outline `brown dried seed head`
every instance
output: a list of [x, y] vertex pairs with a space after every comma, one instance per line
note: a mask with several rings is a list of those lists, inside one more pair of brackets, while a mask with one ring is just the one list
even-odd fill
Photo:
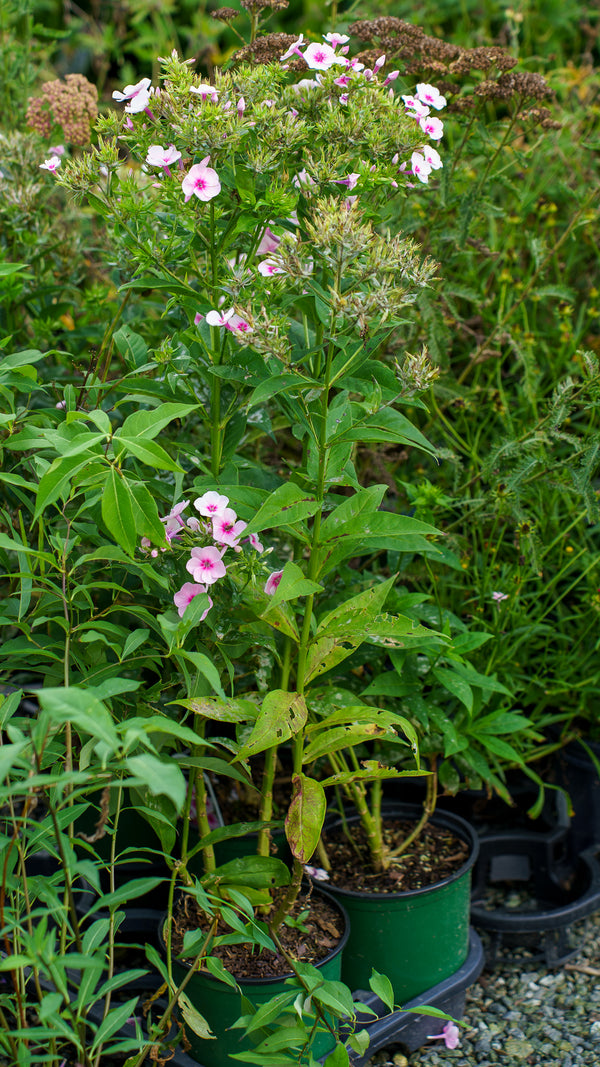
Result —
[[[260, 64], [267, 64], [280, 57], [298, 40], [298, 36], [284, 33], [273, 33], [258, 38], [253, 43], [242, 48], [236, 54], [236, 60]], [[306, 69], [306, 64], [298, 58], [298, 67], [295, 60], [288, 61], [289, 69]]]
[[240, 12], [234, 8], [224, 7], [215, 10], [211, 12], [211, 17], [214, 19], [225, 22], [229, 22], [239, 16]]
[[26, 119], [28, 125], [37, 130], [45, 137], [49, 136], [54, 125], [61, 127], [66, 140], [75, 145], [84, 145], [89, 143], [91, 138], [91, 128], [97, 117], [97, 88], [83, 76], [78, 74], [68, 74], [64, 81], [59, 79], [44, 84], [41, 91], [42, 95], [29, 101]]
[[263, 9], [268, 8], [275, 11], [287, 8], [289, 0], [240, 0], [240, 4], [243, 8], [251, 13], [256, 13]]

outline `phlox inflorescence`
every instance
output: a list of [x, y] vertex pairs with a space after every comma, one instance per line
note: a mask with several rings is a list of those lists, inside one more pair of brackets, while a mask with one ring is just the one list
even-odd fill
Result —
[[[237, 554], [242, 553], [243, 545], [248, 545], [256, 554], [261, 555], [266, 551], [257, 534], [251, 533], [244, 538], [247, 523], [239, 519], [233, 509], [229, 507], [229, 498], [215, 490], [208, 490], [192, 502], [200, 517], [185, 514], [191, 503], [188, 499], [177, 503], [162, 520], [165, 530], [166, 544], [161, 547], [160, 552], [165, 552], [179, 544], [190, 552], [184, 566], [192, 580], [185, 581], [172, 597], [181, 619], [187, 608], [197, 596], [205, 594], [209, 603], [197, 621], [202, 623], [213, 606], [213, 599], [209, 594], [226, 575], [232, 561], [224, 561], [228, 549]], [[263, 577], [267, 577], [262, 587], [263, 593], [269, 596], [274, 594], [280, 582], [282, 571], [268, 572], [262, 564]], [[149, 539], [143, 538], [140, 546], [155, 558], [159, 556], [159, 549], [152, 548]], [[194, 535], [198, 535], [204, 543], [190, 547]]]

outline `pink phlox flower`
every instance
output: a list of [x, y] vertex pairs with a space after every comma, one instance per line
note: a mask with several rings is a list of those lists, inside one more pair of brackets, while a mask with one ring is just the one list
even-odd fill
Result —
[[[174, 595], [173, 600], [178, 609], [178, 615], [182, 618], [187, 607], [197, 595], [208, 593], [205, 585], [186, 582]], [[199, 621], [203, 621], [213, 605], [213, 600], [209, 597], [209, 605], [202, 614]]]
[[236, 548], [238, 547], [239, 539], [247, 525], [247, 523], [237, 519], [236, 513], [231, 509], [226, 509], [212, 519], [213, 532], [213, 538], [217, 543]]
[[264, 586], [264, 592], [271, 597], [276, 591], [280, 582], [284, 570], [280, 570], [271, 573]]
[[224, 513], [228, 509], [229, 500], [226, 496], [218, 493], [217, 491], [212, 490], [206, 492], [194, 501], [194, 507], [199, 511], [201, 515], [211, 518]]
[[220, 180], [214, 169], [205, 166], [211, 157], [207, 156], [198, 164], [192, 166], [182, 182], [185, 203], [194, 195], [202, 201], [207, 201], [218, 195], [221, 189]]
[[186, 526], [180, 514], [189, 506], [189, 499], [174, 506], [168, 515], [161, 520], [165, 525], [165, 531], [169, 541], [182, 527]]
[[212, 310], [207, 313], [205, 317], [207, 323], [211, 326], [222, 327], [227, 325], [229, 320], [235, 313], [233, 308], [230, 309], [221, 313], [217, 310]]
[[280, 62], [284, 62], [290, 58], [294, 54], [301, 56], [304, 54], [300, 51], [300, 47], [304, 41], [304, 35], [300, 34], [299, 38], [296, 40], [280, 58]]
[[376, 61], [374, 65], [374, 72], [378, 72], [385, 63], [386, 61], [386, 55], [382, 54]]
[[418, 118], [418, 123], [421, 128], [431, 139], [438, 140], [443, 136], [443, 122], [439, 119], [428, 116], [423, 116]]
[[247, 105], [243, 96], [238, 99], [236, 110], [237, 112], [238, 118], [242, 118]]
[[286, 272], [279, 262], [273, 258], [267, 258], [258, 263], [258, 271], [262, 276], [267, 277], [280, 274], [285, 274]]
[[[180, 619], [183, 619], [187, 607], [192, 601], [194, 597], [206, 592], [206, 586], [195, 585], [190, 582], [186, 582], [177, 591], [173, 597], [173, 601], [177, 609], [177, 613]], [[203, 613], [201, 621], [206, 618], [212, 605], [212, 600], [210, 604]]]
[[346, 74], [343, 74], [334, 80], [333, 84], [339, 87], [344, 88], [348, 87], [351, 82], [350, 76]]
[[397, 79], [399, 75], [399, 70], [393, 70], [387, 75], [385, 80], [383, 84], [385, 87]]
[[304, 167], [293, 179], [293, 185], [297, 188], [304, 188], [306, 189], [316, 184], [314, 180]]
[[259, 539], [257, 534], [251, 533], [248, 538], [251, 545], [257, 551], [262, 554], [264, 551], [264, 547]]
[[323, 70], [329, 70], [333, 65], [345, 62], [336, 53], [332, 47], [328, 44], [311, 43], [305, 50], [303, 54], [304, 59], [310, 69]]
[[40, 164], [40, 169], [45, 169], [52, 173], [56, 173], [61, 163], [60, 155], [53, 155], [42, 164]]
[[167, 169], [181, 158], [181, 154], [172, 144], [165, 149], [160, 145], [151, 145], [148, 150], [145, 162], [148, 166], [161, 167]]
[[344, 206], [348, 212], [354, 203], [358, 198], [357, 196], [349, 196], [344, 201]]
[[212, 103], [217, 103], [218, 101], [219, 90], [210, 84], [208, 83], [201, 83], [197, 86], [190, 86], [189, 92], [199, 95], [203, 101], [210, 99]]
[[432, 170], [442, 169], [443, 165], [442, 159], [436, 149], [429, 145], [427, 145], [422, 148], [422, 153], [426, 161], [430, 166]]
[[428, 183], [429, 175], [432, 169], [430, 164], [425, 160], [424, 156], [417, 152], [413, 152], [411, 158], [411, 172], [424, 184]]
[[340, 179], [335, 179], [336, 183], [341, 184], [347, 186], [349, 191], [353, 190], [357, 184], [360, 177], [361, 177], [360, 173], [352, 172], [346, 178]]
[[348, 103], [349, 95], [348, 93], [342, 93], [339, 98], [339, 102], [341, 105], [345, 105]]
[[186, 526], [193, 532], [199, 532], [202, 527], [200, 520], [192, 516], [186, 520]]
[[186, 562], [186, 567], [196, 582], [201, 582], [205, 585], [211, 585], [226, 574], [226, 569], [223, 563], [219, 549], [214, 546], [208, 546], [204, 548], [192, 548], [190, 559]]
[[429, 107], [421, 102], [416, 96], [406, 95], [402, 94], [402, 98], [406, 110], [413, 112], [413, 115], [417, 120], [422, 117], [429, 115]]
[[373, 70], [369, 68], [365, 68], [363, 71], [363, 76], [366, 81], [369, 82], [372, 80], [373, 76]]
[[504, 593], [500, 591], [493, 591], [492, 594], [492, 600], [498, 603], [508, 599], [508, 594]]
[[307, 876], [317, 881], [325, 881], [329, 880], [329, 875], [326, 870], [309, 865], [304, 865], [304, 871]]
[[223, 327], [234, 333], [247, 333], [252, 332], [250, 325], [231, 308], [221, 314], [218, 310], [211, 310], [205, 317], [207, 323], [212, 326]]
[[225, 328], [236, 335], [249, 333], [253, 332], [249, 323], [236, 313], [234, 313], [226, 324]]
[[364, 67], [364, 63], [360, 62], [356, 57], [350, 60], [346, 58], [342, 59], [347, 70], [351, 70], [358, 73], [362, 72], [365, 68]]
[[447, 103], [446, 99], [439, 91], [436, 87], [426, 83], [418, 83], [415, 92], [419, 100], [423, 103], [437, 110], [443, 109]]
[[268, 255], [275, 252], [281, 241], [281, 237], [276, 234], [267, 226], [263, 232], [257, 250], [257, 255]]
[[459, 1043], [459, 1028], [452, 1022], [447, 1022], [441, 1033], [437, 1035], [432, 1035], [428, 1036], [427, 1040], [443, 1040], [447, 1049], [452, 1050], [458, 1047]]
[[134, 85], [126, 85], [122, 92], [117, 90], [113, 91], [112, 98], [119, 102], [127, 102], [125, 109], [126, 114], [134, 114], [144, 111], [148, 106], [150, 98], [150, 91], [151, 79], [144, 78]]
[[340, 45], [345, 45], [350, 41], [350, 37], [348, 35], [340, 34], [335, 32], [331, 32], [323, 35], [323, 38], [333, 49]]
[[65, 146], [61, 144], [54, 146], [50, 147], [48, 150], [52, 155], [56, 155], [60, 156], [64, 155], [65, 151]]

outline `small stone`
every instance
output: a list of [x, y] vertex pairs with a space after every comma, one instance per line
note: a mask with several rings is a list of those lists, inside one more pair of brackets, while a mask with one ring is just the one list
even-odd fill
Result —
[[504, 1045], [504, 1051], [507, 1056], [512, 1056], [519, 1060], [525, 1059], [534, 1053], [534, 1047], [529, 1041], [512, 1038], [508, 1038]]
[[600, 1041], [600, 1021], [595, 1021], [591, 1024], [590, 1031], [590, 1037], [595, 1041]]
[[395, 1053], [392, 1061], [395, 1067], [408, 1067], [408, 1060], [404, 1055], [400, 1053]]

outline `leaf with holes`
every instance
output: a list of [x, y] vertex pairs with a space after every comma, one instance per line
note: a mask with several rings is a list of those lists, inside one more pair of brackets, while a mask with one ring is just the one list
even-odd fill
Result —
[[285, 824], [286, 836], [293, 856], [301, 863], [308, 863], [318, 844], [326, 813], [326, 799], [324, 789], [320, 782], [302, 774], [293, 776], [293, 793]]
[[305, 725], [307, 717], [307, 706], [301, 693], [273, 690], [266, 695], [249, 738], [239, 751], [236, 760], [242, 760], [280, 744], [292, 737]]

